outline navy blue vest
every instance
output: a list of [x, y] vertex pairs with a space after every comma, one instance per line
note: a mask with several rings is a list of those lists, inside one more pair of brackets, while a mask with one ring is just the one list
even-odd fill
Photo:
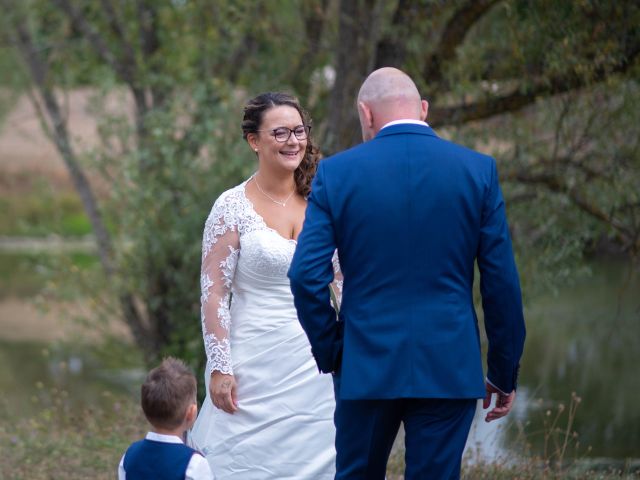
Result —
[[183, 444], [161, 442], [144, 439], [132, 444], [125, 453], [123, 464], [127, 480], [184, 480], [187, 467], [193, 454], [198, 454], [195, 450]]

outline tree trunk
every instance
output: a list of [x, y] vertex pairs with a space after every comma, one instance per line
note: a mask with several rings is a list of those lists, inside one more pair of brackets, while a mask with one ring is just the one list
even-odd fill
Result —
[[[94, 192], [88, 179], [78, 161], [69, 138], [66, 121], [63, 117], [58, 101], [47, 80], [48, 63], [36, 46], [23, 20], [18, 18], [15, 23], [14, 39], [31, 78], [44, 104], [46, 112], [51, 128], [43, 118], [43, 126], [54, 142], [70, 174], [73, 184], [81, 199], [85, 212], [89, 219], [95, 236], [99, 258], [107, 277], [112, 277], [115, 270], [111, 238], [102, 218]], [[123, 315], [131, 330], [136, 342], [143, 350], [146, 359], [151, 359], [155, 356], [154, 347], [154, 342], [146, 327], [131, 295], [124, 291], [118, 297]], [[38, 111], [42, 111], [37, 105]]]
[[336, 81], [330, 97], [327, 131], [323, 145], [323, 153], [327, 155], [350, 147], [362, 141], [356, 106], [357, 94], [362, 83], [375, 64], [375, 53], [379, 38], [383, 2], [379, 0], [342, 0], [340, 6], [339, 29], [339, 37], [336, 64]]

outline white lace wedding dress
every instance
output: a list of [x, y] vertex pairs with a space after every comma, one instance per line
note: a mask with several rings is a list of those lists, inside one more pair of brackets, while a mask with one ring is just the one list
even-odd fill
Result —
[[[207, 361], [206, 373], [207, 395], [190, 436], [191, 443], [205, 454], [217, 479], [334, 479], [335, 459], [333, 413], [335, 404], [331, 376], [320, 375], [312, 357], [308, 340], [297, 319], [287, 273], [296, 244], [268, 227], [244, 194], [246, 182], [222, 194], [215, 203], [205, 225], [203, 244], [201, 284], [202, 324]], [[208, 390], [210, 374], [213, 369], [236, 376], [239, 411], [229, 414], [213, 406]]]

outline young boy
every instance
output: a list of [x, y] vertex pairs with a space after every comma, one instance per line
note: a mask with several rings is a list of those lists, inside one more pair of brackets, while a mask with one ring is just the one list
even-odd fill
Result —
[[141, 388], [141, 405], [144, 413], [152, 428], [145, 438], [131, 445], [121, 459], [118, 471], [119, 480], [165, 479], [170, 480], [210, 480], [214, 478], [207, 461], [201, 454], [183, 443], [184, 434], [193, 424], [197, 415], [196, 391], [197, 385], [195, 377], [182, 361], [168, 357], [159, 366], [149, 372]]

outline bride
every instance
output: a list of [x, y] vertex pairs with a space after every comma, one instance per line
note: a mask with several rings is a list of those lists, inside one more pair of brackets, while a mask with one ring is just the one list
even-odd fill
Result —
[[243, 183], [223, 193], [216, 201], [206, 222], [203, 240], [201, 283], [201, 318], [207, 361], [206, 375], [207, 395], [190, 437], [193, 445], [205, 454], [217, 479], [334, 479], [335, 459], [333, 413], [335, 404], [331, 377], [319, 374], [306, 336], [297, 319], [287, 273], [303, 223], [307, 197], [317, 163], [316, 150], [309, 137], [310, 128], [305, 114], [295, 97], [282, 93], [265, 93], [249, 101], [244, 110], [243, 136], [257, 155], [259, 167], [256, 173]]

